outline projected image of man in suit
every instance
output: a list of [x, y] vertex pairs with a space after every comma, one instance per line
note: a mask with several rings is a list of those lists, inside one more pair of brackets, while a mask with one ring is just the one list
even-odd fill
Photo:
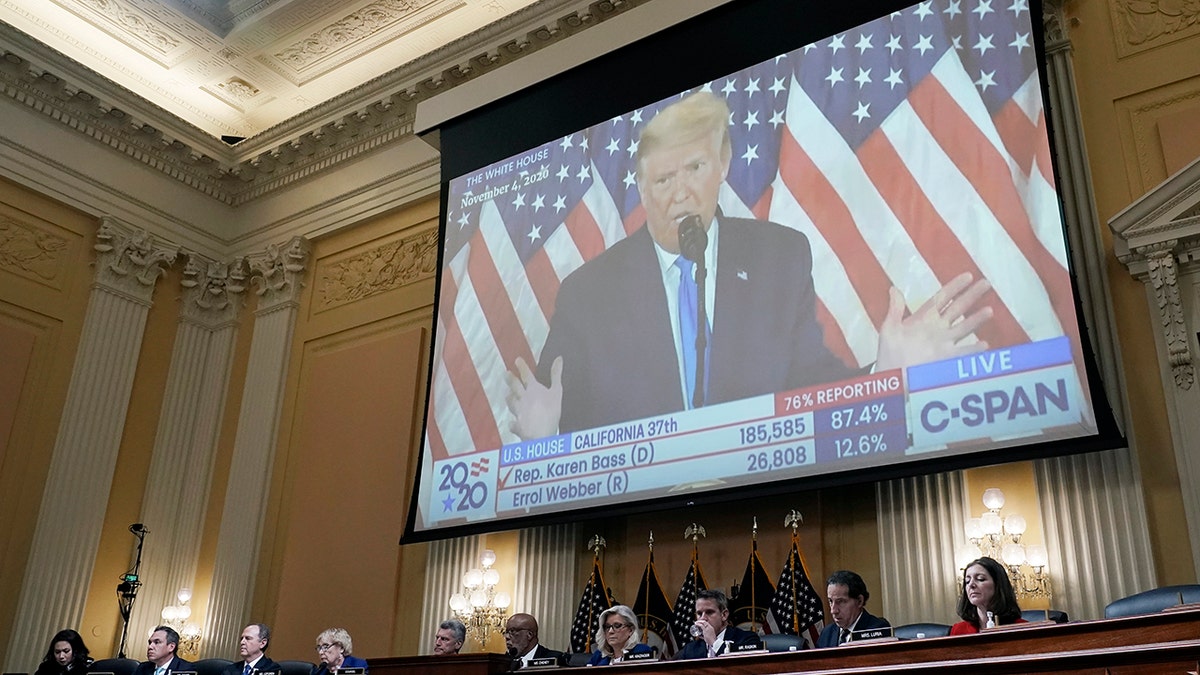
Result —
[[[826, 348], [816, 314], [811, 247], [804, 233], [771, 222], [724, 216], [718, 206], [719, 195], [730, 168], [729, 108], [719, 96], [698, 91], [667, 107], [646, 124], [638, 141], [636, 180], [647, 224], [576, 270], [563, 281], [536, 373], [520, 358], [508, 378], [512, 430], [522, 438], [533, 438], [690, 409], [697, 389], [703, 406], [843, 379], [859, 372], [841, 362]], [[991, 286], [964, 273], [951, 280], [913, 314], [905, 316], [905, 299], [892, 287], [889, 308], [880, 330], [875, 370], [879, 371], [984, 350], [986, 342], [959, 343], [992, 316], [991, 307], [972, 308]], [[708, 241], [701, 254], [707, 273], [702, 293], [709, 334], [702, 358], [690, 338], [700, 331], [686, 326], [698, 313], [695, 296], [680, 292], [688, 284], [699, 291], [695, 270], [700, 262], [681, 261], [679, 227], [689, 221], [703, 229]], [[695, 363], [703, 358], [707, 369], [698, 386]]]

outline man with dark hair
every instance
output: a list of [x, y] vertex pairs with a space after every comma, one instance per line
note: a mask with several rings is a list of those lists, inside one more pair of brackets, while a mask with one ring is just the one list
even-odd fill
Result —
[[447, 619], [440, 624], [435, 636], [434, 655], [442, 656], [458, 654], [465, 641], [466, 631], [464, 624], [456, 619]]
[[135, 670], [133, 675], [167, 675], [174, 672], [192, 670], [192, 664], [177, 655], [180, 637], [178, 632], [170, 626], [160, 625], [155, 628], [148, 639], [147, 654], [147, 661], [140, 663]]
[[264, 624], [250, 624], [242, 631], [239, 641], [239, 654], [242, 660], [236, 661], [224, 670], [222, 675], [251, 675], [252, 673], [281, 672], [281, 667], [264, 653], [268, 646], [271, 634], [270, 628]]
[[692, 628], [692, 634], [697, 637], [677, 654], [676, 659], [693, 659], [710, 658], [728, 652], [762, 647], [758, 634], [738, 628], [728, 623], [729, 615], [727, 597], [721, 590], [709, 589], [697, 592], [695, 608], [696, 620]]
[[865, 630], [890, 627], [890, 623], [885, 619], [871, 615], [865, 608], [869, 593], [861, 576], [854, 572], [846, 570], [838, 570], [827, 579], [827, 598], [833, 622], [823, 630], [816, 644], [817, 648], [832, 647], [846, 643], [850, 638], [851, 632]]

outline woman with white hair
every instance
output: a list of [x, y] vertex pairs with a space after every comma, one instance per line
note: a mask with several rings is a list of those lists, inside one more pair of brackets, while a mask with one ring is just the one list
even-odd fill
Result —
[[606, 665], [623, 661], [627, 656], [653, 652], [649, 645], [638, 642], [638, 623], [635, 613], [626, 605], [616, 605], [602, 612], [596, 637], [599, 647], [593, 654], [587, 666]]
[[352, 648], [352, 638], [344, 628], [330, 628], [319, 634], [317, 638], [316, 650], [321, 663], [313, 668], [312, 675], [336, 675], [340, 670], [353, 669], [359, 669], [365, 674], [367, 670], [367, 662], [363, 659], [351, 656]]

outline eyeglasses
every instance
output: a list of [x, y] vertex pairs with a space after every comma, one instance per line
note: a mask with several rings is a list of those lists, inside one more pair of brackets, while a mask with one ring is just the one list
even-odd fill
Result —
[[320, 644], [316, 646], [316, 652], [321, 653], [327, 651], [339, 645], [331, 644]]
[[503, 631], [503, 635], [510, 636], [514, 635], [519, 632], [524, 631], [530, 631], [530, 629], [524, 628], [508, 628]]
[[606, 632], [617, 631], [626, 628], [631, 628], [633, 625], [626, 623], [613, 623], [609, 624], [605, 624], [602, 629]]

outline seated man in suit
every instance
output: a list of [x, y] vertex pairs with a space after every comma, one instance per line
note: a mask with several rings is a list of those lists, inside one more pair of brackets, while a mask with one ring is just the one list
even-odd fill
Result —
[[869, 593], [861, 576], [854, 572], [845, 570], [840, 570], [833, 573], [827, 581], [827, 600], [834, 623], [826, 627], [820, 635], [816, 646], [820, 648], [837, 646], [848, 641], [851, 632], [879, 628], [887, 628], [891, 625], [886, 619], [874, 616], [865, 610], [865, 605], [869, 597]]
[[549, 649], [539, 644], [537, 619], [529, 613], [518, 613], [513, 615], [508, 619], [504, 633], [505, 642], [509, 654], [514, 660], [514, 668], [520, 662], [520, 667], [530, 666], [531, 660], [553, 658], [557, 664], [561, 664], [562, 652]]
[[268, 672], [281, 673], [281, 666], [264, 654], [268, 646], [271, 632], [269, 627], [264, 624], [251, 624], [245, 627], [240, 637], [239, 648], [240, 661], [236, 661], [224, 670], [222, 675], [251, 675], [251, 673], [261, 673]]
[[457, 619], [447, 619], [440, 624], [435, 636], [434, 655], [443, 656], [458, 654], [464, 643], [466, 635], [465, 625]]
[[709, 658], [731, 651], [738, 651], [739, 647], [761, 648], [761, 640], [757, 634], [729, 624], [728, 598], [721, 590], [708, 589], [697, 592], [695, 607], [696, 620], [692, 628], [693, 635], [699, 633], [696, 639], [689, 643], [677, 654], [676, 659], [692, 659]]
[[140, 663], [134, 671], [134, 675], [165, 675], [169, 673], [192, 670], [192, 664], [176, 655], [180, 638], [179, 633], [169, 626], [161, 625], [154, 629], [148, 640], [147, 653], [147, 661]]

